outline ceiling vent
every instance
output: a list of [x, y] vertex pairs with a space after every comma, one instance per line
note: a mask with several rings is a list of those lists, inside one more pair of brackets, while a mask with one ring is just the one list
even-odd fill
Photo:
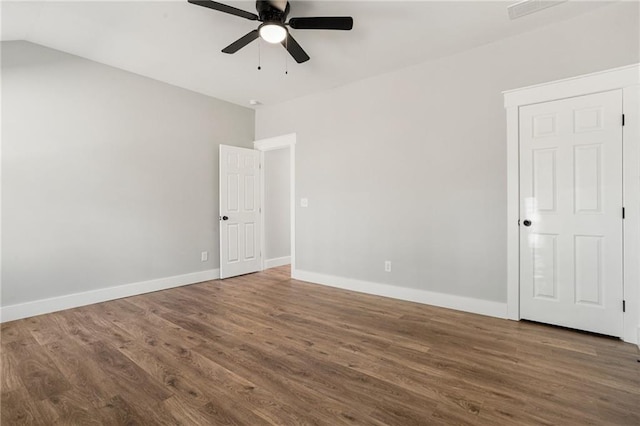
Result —
[[550, 7], [566, 2], [568, 0], [525, 0], [512, 4], [507, 7], [510, 19], [516, 19], [526, 15], [531, 14]]

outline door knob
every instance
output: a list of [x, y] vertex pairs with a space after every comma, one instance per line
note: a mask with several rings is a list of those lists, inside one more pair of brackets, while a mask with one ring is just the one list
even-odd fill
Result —
[[221, 219], [225, 221], [229, 219], [228, 216], [222, 216], [222, 218]]
[[532, 222], [531, 221], [527, 219], [528, 220], [524, 220], [523, 222], [523, 225], [527, 227], [531, 226]]

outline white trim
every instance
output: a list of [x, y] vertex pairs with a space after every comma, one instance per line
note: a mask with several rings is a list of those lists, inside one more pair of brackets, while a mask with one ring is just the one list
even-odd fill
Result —
[[640, 344], [640, 338], [636, 330], [640, 325], [640, 121], [640, 85], [636, 85], [623, 89], [623, 110], [626, 120], [623, 130], [623, 203], [625, 207], [626, 216], [623, 222], [624, 232], [624, 297], [626, 304], [626, 311], [624, 315], [624, 340], [628, 342], [635, 342], [628, 337], [636, 337], [635, 343]]
[[[508, 202], [507, 209], [507, 276], [508, 290], [507, 292], [508, 318], [512, 320], [520, 320], [519, 301], [520, 249], [520, 235], [518, 223], [519, 219], [519, 203]], [[513, 125], [508, 125], [507, 134], [507, 194], [508, 200], [519, 200], [519, 143], [514, 144], [510, 141], [519, 139], [519, 132], [518, 107], [511, 107], [507, 109], [507, 123], [513, 123]]]
[[263, 269], [268, 269], [281, 266], [288, 265], [291, 263], [291, 256], [287, 256], [283, 257], [275, 258], [265, 260], [265, 268]]
[[640, 64], [632, 64], [626, 66], [544, 83], [511, 90], [503, 91], [505, 107], [522, 106], [541, 102], [578, 96], [586, 94], [618, 89], [638, 84], [640, 72]]
[[261, 151], [269, 151], [288, 147], [296, 145], [296, 136], [295, 132], [290, 134], [264, 139], [258, 140], [254, 142], [254, 149]]
[[265, 198], [266, 189], [265, 180], [265, 171], [264, 167], [265, 161], [265, 155], [263, 151], [260, 151], [259, 155], [260, 167], [259, 173], [260, 185], [260, 254], [260, 271], [266, 269], [265, 264], [266, 242], [266, 229], [265, 231], [266, 226], [264, 218]]
[[[2, 272], [2, 240], [2, 223], [3, 225], [2, 216], [2, 186], [3, 186], [0, 182], [0, 306], [2, 306], [2, 275], [1, 270]], [[0, 176], [2, 176], [2, 149], [0, 149]], [[0, 128], [2, 124], [2, 118], [1, 109], [2, 111], [1, 103], [0, 101]], [[0, 312], [0, 319], [1, 317], [1, 310]]]
[[291, 273], [294, 279], [353, 291], [430, 305], [483, 315], [501, 318], [507, 318], [507, 307], [506, 303], [470, 298], [448, 294], [432, 292], [424, 290], [402, 287], [347, 278], [300, 270]]
[[519, 218], [519, 107], [534, 103], [544, 102], [623, 88], [623, 111], [627, 119], [623, 131], [624, 170], [623, 181], [626, 216], [624, 223], [624, 295], [626, 303], [622, 340], [632, 343], [640, 343], [640, 337], [637, 329], [640, 325], [640, 127], [637, 118], [640, 114], [639, 98], [640, 94], [640, 63], [627, 66], [504, 92], [507, 122], [507, 294], [508, 318], [519, 321], [519, 230], [516, 225]]
[[[261, 164], [264, 164], [264, 152], [279, 149], [289, 148], [290, 180], [290, 261], [292, 274], [295, 269], [295, 227], [296, 223], [295, 216], [296, 209], [295, 174], [295, 146], [297, 142], [297, 135], [294, 133], [284, 135], [265, 139], [258, 140], [254, 142], [254, 149], [260, 151], [260, 158]], [[265, 237], [264, 210], [260, 216], [261, 226], [261, 254], [262, 270], [267, 269], [267, 262], [264, 258], [265, 248]], [[260, 199], [261, 207], [264, 208], [265, 201], [264, 174], [264, 169], [262, 166], [260, 171], [261, 185], [261, 197]]]
[[0, 322], [5, 322], [88, 305], [142, 294], [212, 280], [219, 279], [219, 269], [204, 271], [146, 281], [110, 287], [78, 293], [1, 307], [0, 312]]

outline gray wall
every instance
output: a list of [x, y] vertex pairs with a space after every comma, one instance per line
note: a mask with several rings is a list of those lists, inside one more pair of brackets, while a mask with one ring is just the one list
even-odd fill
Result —
[[[297, 136], [296, 161], [296, 197], [309, 197], [309, 208], [296, 208], [296, 267], [302, 270], [500, 302], [506, 302], [506, 124], [501, 91], [639, 62], [638, 2], [623, 2], [597, 9], [592, 13], [455, 55], [278, 105], [260, 108], [256, 116], [256, 137], [263, 138], [295, 132]], [[384, 260], [392, 260], [392, 273], [384, 273]]]
[[[254, 138], [254, 111], [97, 63], [26, 42], [2, 42], [2, 306], [77, 292], [218, 268], [218, 147], [220, 143], [250, 147]], [[200, 262], [200, 252], [209, 250], [209, 262]]]
[[267, 151], [264, 154], [265, 200], [264, 212], [265, 230], [265, 259], [267, 260], [290, 256], [290, 157], [290, 148]]

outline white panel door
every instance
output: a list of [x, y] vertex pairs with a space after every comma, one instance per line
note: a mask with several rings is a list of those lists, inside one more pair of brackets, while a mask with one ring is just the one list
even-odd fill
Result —
[[260, 269], [260, 216], [259, 152], [254, 150], [230, 146], [220, 145], [219, 169], [220, 173], [219, 185], [220, 225], [220, 277], [225, 278], [254, 272]]
[[520, 190], [521, 202], [520, 245], [520, 308], [521, 318], [615, 336], [623, 336], [623, 304], [622, 133], [622, 91], [613, 91], [520, 107]]

